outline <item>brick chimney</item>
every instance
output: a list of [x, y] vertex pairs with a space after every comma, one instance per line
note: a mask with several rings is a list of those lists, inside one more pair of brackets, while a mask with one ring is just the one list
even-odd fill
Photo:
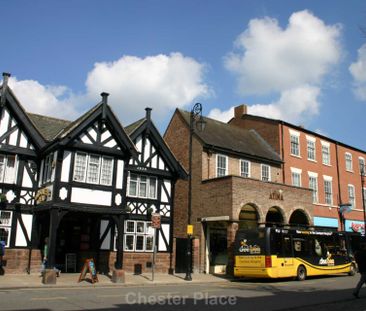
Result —
[[244, 115], [247, 114], [247, 105], [241, 104], [243, 105], [240, 105], [234, 108], [234, 117], [236, 118], [240, 118]]

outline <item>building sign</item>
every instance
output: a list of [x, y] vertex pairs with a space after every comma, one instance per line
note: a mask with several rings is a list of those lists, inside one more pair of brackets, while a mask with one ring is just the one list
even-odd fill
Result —
[[269, 199], [276, 200], [282, 200], [282, 201], [284, 200], [283, 195], [283, 191], [281, 190], [274, 190], [270, 193], [269, 198]]
[[351, 225], [351, 229], [355, 232], [364, 232], [365, 230], [365, 224], [352, 222]]
[[49, 189], [47, 188], [42, 188], [38, 190], [35, 197], [36, 203], [38, 204], [47, 200], [47, 199], [51, 194]]

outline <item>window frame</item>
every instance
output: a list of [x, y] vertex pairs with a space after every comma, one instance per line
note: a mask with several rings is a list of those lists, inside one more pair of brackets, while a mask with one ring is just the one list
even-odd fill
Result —
[[352, 154], [349, 152], [345, 152], [345, 167], [346, 171], [351, 172], [353, 172], [353, 163]]
[[[261, 164], [261, 181], [268, 182], [272, 181], [271, 180], [271, 166], [267, 164]], [[268, 168], [268, 179], [264, 179], [267, 177], [263, 174], [264, 172], [264, 168]]]
[[[249, 161], [244, 159], [240, 159], [239, 163], [240, 175], [242, 177], [250, 178], [251, 176], [251, 162]], [[244, 172], [246, 171], [242, 168], [245, 168], [245, 163], [247, 167], [247, 172]]]
[[[333, 205], [333, 197], [332, 180], [330, 179], [324, 179], [324, 192], [325, 204], [330, 206]], [[327, 193], [327, 188], [326, 184], [329, 183], [329, 188], [330, 192], [328, 191]], [[330, 204], [327, 199], [327, 198], [330, 198]]]
[[[216, 177], [223, 177], [228, 175], [228, 156], [221, 154], [217, 154], [216, 157]], [[225, 160], [225, 167], [219, 167], [219, 158], [221, 158]], [[222, 176], [221, 172], [219, 175], [219, 170], [224, 170], [224, 174]]]
[[349, 201], [350, 205], [351, 203], [352, 209], [356, 208], [356, 201], [355, 190], [355, 186], [351, 184], [349, 184], [347, 185], [347, 189]]
[[[322, 164], [329, 166], [331, 165], [331, 157], [330, 148], [330, 144], [322, 142]], [[326, 160], [328, 161], [325, 161]]]
[[[11, 211], [5, 210], [1, 210], [0, 213], [0, 229], [2, 229], [8, 232], [7, 237], [7, 241], [3, 241], [5, 242], [5, 247], [9, 247], [10, 245], [10, 241], [12, 230], [12, 224], [13, 212]], [[2, 223], [3, 219], [5, 219], [2, 215], [6, 213], [9, 213], [10, 217], [6, 217], [7, 221], [8, 219], [7, 223]]]
[[[140, 174], [130, 172], [128, 173], [127, 186], [127, 196], [130, 197], [149, 199], [155, 200], [157, 199], [158, 185], [158, 179], [156, 176], [152, 176]], [[146, 192], [144, 196], [141, 195], [141, 183], [142, 185], [141, 179], [142, 177], [147, 179], [142, 183], [146, 185]], [[130, 193], [131, 189], [131, 182], [132, 182], [137, 185], [136, 186], [136, 191], [135, 195]], [[151, 196], [152, 182], [154, 180], [155, 180], [154, 185], [154, 196]], [[131, 179], [132, 175], [138, 177], [135, 179]]]
[[[360, 175], [363, 174], [361, 175], [366, 176], [365, 158], [361, 157], [360, 156], [358, 160], [359, 167], [359, 171]], [[362, 161], [362, 165], [361, 163]]]
[[[316, 141], [308, 138], [307, 141], [307, 159], [310, 161], [316, 161]], [[309, 144], [312, 145], [310, 148]], [[312, 155], [312, 157], [310, 156], [308, 155]]]
[[[297, 171], [292, 171], [291, 174], [292, 186], [299, 187], [301, 187], [301, 173]], [[298, 184], [295, 184], [295, 177], [298, 178]]]
[[[313, 190], [312, 191], [312, 195], [313, 203], [317, 203], [319, 202], [318, 191], [318, 177], [313, 175], [309, 175], [309, 189]], [[315, 189], [311, 187], [312, 183], [311, 184], [311, 180], [314, 180], [315, 182]]]
[[290, 154], [293, 156], [300, 157], [300, 135], [301, 134], [292, 132], [291, 134], [290, 132]]
[[[124, 242], [124, 251], [126, 252], [149, 253], [153, 252], [155, 243], [155, 229], [153, 233], [149, 232], [149, 227], [151, 227], [151, 221], [137, 220], [126, 220], [124, 224], [124, 234], [123, 238]], [[132, 249], [126, 249], [127, 243], [127, 238], [132, 236], [133, 245]], [[142, 249], [137, 249], [137, 244], [138, 238], [142, 238]], [[150, 249], [147, 248], [148, 238], [152, 239], [152, 248]], [[133, 223], [133, 231], [128, 230], [128, 223]], [[143, 231], [138, 231], [138, 223], [143, 224]], [[116, 228], [116, 241], [118, 233]]]
[[[16, 184], [17, 182], [19, 159], [18, 161], [18, 155], [14, 154], [5, 154], [1, 153], [0, 156], [3, 157], [4, 160], [2, 166], [2, 172], [0, 172], [0, 181], [1, 183], [12, 184]], [[10, 182], [9, 181], [7, 175], [8, 167], [9, 157], [14, 157], [14, 172]]]
[[[76, 151], [74, 155], [73, 175], [72, 180], [75, 182], [98, 185], [109, 186], [113, 186], [114, 162], [115, 158], [108, 156], [100, 155], [92, 153], [88, 153], [80, 151]], [[105, 172], [103, 174], [103, 164], [106, 159], [111, 160], [111, 163], [109, 171], [110, 175], [110, 183], [106, 183], [102, 182], [103, 175]], [[85, 161], [84, 163], [85, 167], [80, 171], [83, 175], [83, 179], [76, 179], [77, 165], [77, 160], [79, 156], [85, 156]], [[91, 165], [91, 157], [98, 158], [97, 173], [97, 181], [92, 181], [90, 176], [92, 171], [91, 170], [92, 166]]]
[[54, 153], [52, 152], [46, 156], [43, 162], [42, 182], [42, 184], [46, 183], [51, 182], [52, 179], [53, 169]]

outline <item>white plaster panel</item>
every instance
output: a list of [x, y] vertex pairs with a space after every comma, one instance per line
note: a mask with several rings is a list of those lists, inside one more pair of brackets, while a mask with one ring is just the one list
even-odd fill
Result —
[[62, 187], [59, 192], [59, 196], [61, 200], [65, 200], [67, 198], [68, 192], [66, 188], [64, 187]]
[[108, 130], [106, 131], [103, 133], [102, 132], [101, 139], [102, 142], [112, 136], [110, 132]]
[[122, 201], [122, 196], [119, 194], [118, 193], [115, 197], [115, 203], [116, 205], [120, 205]]
[[61, 173], [61, 181], [64, 182], [69, 182], [70, 169], [71, 161], [71, 152], [69, 151], [64, 151], [62, 166]]
[[[27, 246], [27, 244], [25, 236], [19, 222], [19, 220], [17, 220], [17, 224], [16, 237], [15, 246]], [[22, 214], [21, 216], [28, 236], [30, 240], [31, 238], [32, 224], [33, 216], [31, 215]]]
[[150, 141], [149, 139], [145, 139], [144, 155], [144, 157], [143, 161], [145, 162], [150, 156]]
[[151, 163], [151, 167], [156, 169], [157, 167], [157, 162], [158, 156], [156, 155], [152, 158]]
[[164, 170], [165, 168], [165, 164], [163, 160], [162, 160], [160, 156], [159, 157], [159, 169]]
[[113, 139], [111, 140], [104, 145], [105, 147], [112, 148], [116, 146], [117, 144], [115, 140]]
[[81, 141], [86, 144], [92, 144], [92, 142], [87, 135], [83, 134], [81, 137]]
[[7, 132], [9, 121], [9, 114], [7, 110], [5, 108], [3, 111], [3, 115], [0, 124], [0, 136], [1, 136]]
[[141, 152], [142, 150], [142, 137], [140, 136], [136, 139], [136, 143], [135, 144], [138, 151]]
[[20, 138], [20, 147], [25, 148], [27, 147], [27, 143], [28, 143], [27, 139], [23, 132], [22, 131]]
[[[101, 245], [100, 249], [107, 250], [111, 249], [110, 248], [110, 245], [111, 229], [109, 229], [107, 234]], [[104, 232], [108, 225], [109, 221], [105, 220], [101, 220], [100, 231], [100, 238], [101, 238]]]
[[81, 188], [74, 187], [73, 189], [72, 187], [71, 202], [72, 202], [88, 204], [97, 205], [102, 205], [111, 206], [112, 198], [112, 192], [110, 191], [105, 191], [89, 189]]
[[118, 189], [122, 189], [123, 187], [123, 179], [124, 165], [124, 161], [120, 160], [118, 160], [117, 165], [117, 169], [116, 184], [116, 188]]
[[16, 130], [10, 135], [9, 140], [9, 145], [16, 146], [17, 142], [18, 132], [19, 130], [18, 129]]
[[[28, 187], [32, 188], [33, 186], [32, 181], [26, 168], [24, 168], [23, 175], [22, 186], [24, 187]], [[27, 165], [27, 164], [28, 163], [24, 164]]]
[[95, 142], [97, 139], [97, 133], [93, 128], [89, 128], [88, 132], [89, 134], [92, 138], [92, 140], [93, 138]]
[[[170, 244], [170, 225], [168, 224], [162, 224], [161, 227], [161, 231], [163, 231], [166, 241], [167, 239], [168, 244]], [[161, 233], [159, 230], [159, 246], [158, 250], [161, 251], [167, 251], [167, 248]]]

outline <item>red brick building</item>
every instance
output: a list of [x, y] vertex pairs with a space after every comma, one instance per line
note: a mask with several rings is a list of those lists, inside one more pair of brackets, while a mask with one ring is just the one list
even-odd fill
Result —
[[[283, 162], [282, 177], [284, 184], [309, 188], [313, 190], [313, 197], [314, 225], [332, 227], [347, 231], [361, 231], [364, 227], [365, 187], [362, 180], [361, 172], [365, 164], [366, 152], [298, 126], [280, 120], [276, 120], [247, 114], [247, 106], [242, 105], [235, 108], [235, 116], [227, 123], [244, 129], [255, 129], [271, 146], [280, 156]], [[340, 205], [346, 203], [352, 204], [351, 211], [344, 213], [340, 213]]]
[[[195, 131], [193, 135], [192, 162], [192, 215], [191, 222], [194, 226], [193, 257], [193, 270], [203, 272], [222, 272], [229, 271], [232, 266], [232, 260], [231, 251], [236, 231], [240, 228], [254, 228], [267, 225], [313, 225], [313, 215], [312, 192], [306, 187], [297, 187], [283, 183], [283, 162], [278, 151], [263, 139], [255, 129], [245, 129], [204, 117], [207, 126], [203, 132]], [[177, 182], [175, 192], [174, 203], [175, 207], [174, 211], [175, 263], [175, 272], [184, 272], [185, 255], [188, 196], [188, 182], [182, 180]], [[188, 171], [189, 163], [189, 128], [190, 112], [176, 110], [165, 133], [164, 138], [176, 157]]]

